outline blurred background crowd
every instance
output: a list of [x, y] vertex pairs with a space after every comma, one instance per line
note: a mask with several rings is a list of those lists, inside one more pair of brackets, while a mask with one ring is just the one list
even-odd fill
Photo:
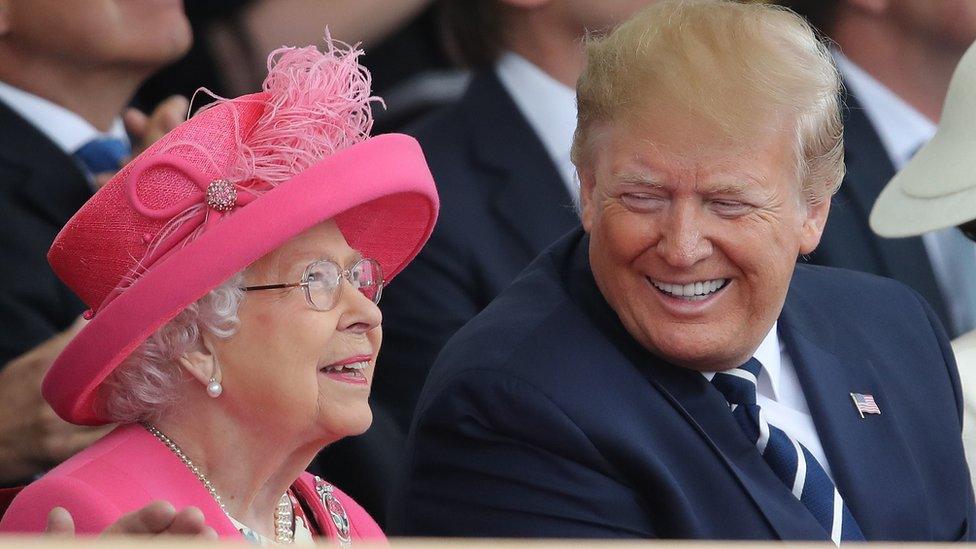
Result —
[[[280, 46], [318, 43], [326, 27], [334, 39], [363, 44], [375, 94], [383, 98], [385, 108], [376, 108], [374, 133], [403, 132], [420, 140], [441, 196], [441, 215], [428, 245], [387, 292], [382, 303], [384, 340], [372, 393], [373, 427], [364, 435], [340, 441], [321, 453], [311, 468], [345, 489], [382, 524], [417, 399], [431, 364], [446, 341], [500, 293], [535, 256], [576, 225], [579, 182], [569, 154], [576, 121], [575, 83], [584, 67], [583, 37], [609, 30], [650, 0], [39, 0], [0, 0], [0, 485], [13, 486], [29, 481], [92, 443], [109, 429], [76, 426], [59, 419], [41, 397], [40, 382], [51, 363], [84, 323], [85, 306], [51, 272], [45, 256], [59, 229], [115, 170], [209, 100], [259, 91], [269, 52]], [[864, 271], [900, 280], [924, 295], [953, 338], [976, 328], [976, 256], [974, 244], [953, 228], [899, 240], [879, 237], [868, 226], [871, 209], [886, 183], [934, 136], [954, 68], [976, 37], [976, 5], [968, 0], [783, 0], [828, 38], [844, 83], [846, 176], [832, 207], [820, 247], [803, 261]]]

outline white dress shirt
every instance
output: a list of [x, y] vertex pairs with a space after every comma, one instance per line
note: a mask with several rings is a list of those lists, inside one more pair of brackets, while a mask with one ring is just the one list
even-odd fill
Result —
[[0, 100], [20, 116], [29, 122], [68, 155], [73, 155], [81, 146], [98, 137], [109, 137], [129, 141], [121, 118], [116, 118], [108, 132], [100, 132], [85, 119], [73, 112], [48, 100], [4, 83], [0, 81]]
[[524, 58], [512, 52], [504, 52], [496, 62], [495, 71], [501, 82], [548, 152], [574, 202], [578, 202], [579, 192], [579, 182], [576, 170], [570, 158], [570, 153], [577, 120], [577, 112], [575, 90], [556, 80]]
[[[791, 359], [777, 332], [778, 322], [774, 324], [753, 356], [762, 364], [757, 386], [757, 402], [769, 424], [780, 429], [807, 448], [822, 466], [827, 474], [833, 479], [831, 470]], [[709, 381], [714, 377], [715, 372], [702, 372]]]
[[[918, 150], [936, 135], [937, 128], [935, 124], [841, 53], [834, 49], [833, 54], [839, 70], [851, 92], [855, 95], [879, 137], [892, 163], [897, 170], [901, 170]], [[958, 239], [959, 235], [946, 233], [955, 232], [955, 227], [923, 234], [922, 239], [940, 289], [946, 300], [948, 311], [954, 325], [964, 331], [973, 328], [973, 320], [976, 316], [971, 299], [959, 295], [958, 281], [973, 280], [973, 273], [967, 272], [952, 273], [953, 269], [965, 270], [958, 263], [947, 256], [960, 249], [946, 239]], [[972, 254], [976, 258], [976, 246], [972, 246]]]

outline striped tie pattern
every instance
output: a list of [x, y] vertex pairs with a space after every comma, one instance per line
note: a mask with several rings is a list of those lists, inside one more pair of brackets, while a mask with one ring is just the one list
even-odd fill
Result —
[[713, 385], [725, 396], [734, 417], [750, 441], [754, 443], [760, 453], [769, 466], [791, 491], [794, 496], [801, 501], [830, 536], [831, 540], [838, 546], [843, 541], [864, 541], [864, 536], [844, 502], [834, 484], [821, 465], [805, 447], [778, 428], [769, 424], [757, 402], [757, 380], [762, 367], [758, 360], [753, 358], [740, 367], [716, 373], [712, 380]]

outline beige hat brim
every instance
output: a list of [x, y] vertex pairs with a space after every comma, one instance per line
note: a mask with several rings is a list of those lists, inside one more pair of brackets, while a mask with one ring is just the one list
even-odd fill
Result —
[[[968, 140], [946, 139], [937, 134], [888, 184], [879, 196], [871, 212], [869, 222], [873, 231], [884, 237], [907, 237], [958, 225], [976, 218], [976, 141]], [[939, 193], [940, 182], [952, 182], [950, 186], [956, 190]], [[925, 192], [911, 192], [924, 187]]]

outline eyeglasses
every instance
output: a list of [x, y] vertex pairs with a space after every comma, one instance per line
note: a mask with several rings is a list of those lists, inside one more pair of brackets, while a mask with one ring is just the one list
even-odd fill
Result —
[[965, 236], [972, 241], [976, 241], [976, 220], [972, 220], [957, 226], [957, 229]]
[[315, 310], [328, 311], [335, 307], [341, 292], [341, 282], [343, 278], [374, 303], [379, 303], [385, 282], [380, 264], [371, 258], [362, 258], [348, 269], [344, 269], [334, 262], [326, 259], [315, 261], [307, 266], [300, 282], [242, 287], [241, 291], [255, 291], [303, 287], [308, 304]]

